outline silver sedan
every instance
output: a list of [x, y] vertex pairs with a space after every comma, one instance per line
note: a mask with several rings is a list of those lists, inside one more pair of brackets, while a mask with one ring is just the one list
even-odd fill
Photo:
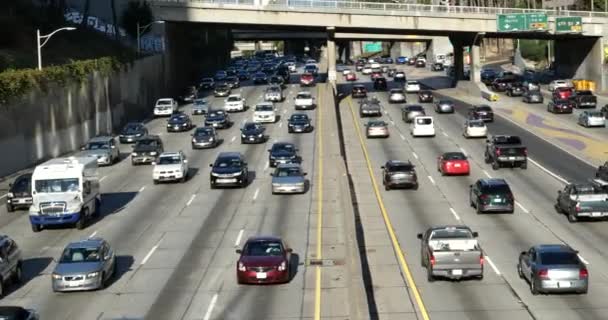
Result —
[[434, 108], [437, 113], [454, 113], [454, 102], [450, 100], [440, 100], [435, 103], [435, 108]]
[[308, 173], [303, 172], [299, 164], [293, 163], [288, 163], [286, 164], [279, 164], [273, 173], [269, 174], [272, 176], [272, 193], [277, 194], [306, 193], [306, 181], [305, 177]]
[[605, 127], [605, 119], [602, 113], [597, 111], [583, 111], [579, 116], [578, 120], [578, 124], [587, 127]]

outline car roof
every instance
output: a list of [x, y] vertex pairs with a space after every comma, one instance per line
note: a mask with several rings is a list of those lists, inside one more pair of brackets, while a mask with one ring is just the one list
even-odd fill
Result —
[[241, 157], [241, 153], [239, 152], [235, 152], [229, 151], [227, 152], [220, 152], [217, 157], [218, 158], [228, 158]]
[[273, 143], [272, 147], [273, 149], [276, 145], [278, 147], [283, 146], [290, 145], [295, 147], [295, 144], [290, 142], [276, 142], [274, 143]]
[[432, 231], [450, 229], [462, 229], [471, 230], [471, 228], [465, 225], [437, 225], [429, 228], [428, 230]]
[[101, 238], [98, 237], [94, 238], [90, 238], [82, 240], [72, 242], [67, 245], [66, 248], [95, 248], [100, 247], [105, 241]]
[[483, 178], [478, 180], [483, 184], [488, 186], [493, 185], [493, 186], [498, 185], [507, 185], [507, 181], [502, 178]]
[[169, 101], [173, 100], [173, 98], [160, 98], [156, 101]]
[[248, 242], [263, 241], [275, 241], [282, 242], [282, 240], [280, 237], [274, 236], [252, 236], [247, 239], [247, 244]]
[[386, 163], [386, 165], [392, 166], [403, 165], [413, 165], [410, 160], [405, 161], [401, 160], [388, 160]]
[[301, 166], [299, 164], [295, 163], [282, 163], [278, 165], [277, 168], [301, 168]]
[[20, 306], [0, 306], [0, 316], [13, 317], [15, 317], [25, 315], [29, 313], [26, 309]]
[[241, 97], [241, 94], [238, 93], [236, 94], [232, 94], [227, 97], [229, 98], [233, 97], [232, 98], [236, 97], [239, 98]]
[[113, 139], [115, 139], [111, 136], [96, 136], [98, 137], [94, 137], [89, 140], [89, 143], [96, 142], [107, 142]]
[[148, 134], [150, 135], [146, 135], [140, 138], [139, 140], [161, 140], [160, 136], [156, 135], [154, 135]]
[[180, 156], [180, 153], [178, 152], [164, 152], [162, 153], [161, 153], [159, 157], [167, 157]]
[[307, 91], [301, 91], [296, 94], [298, 95], [304, 94], [308, 95], [311, 95], [311, 92]]
[[570, 246], [562, 244], [541, 244], [535, 246], [535, 249], [540, 252], [565, 252], [563, 251], [570, 252], [576, 252], [576, 250], [572, 249]]

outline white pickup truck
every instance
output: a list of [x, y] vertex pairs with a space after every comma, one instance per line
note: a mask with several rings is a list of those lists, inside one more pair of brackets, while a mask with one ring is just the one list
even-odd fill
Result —
[[432, 282], [438, 277], [453, 279], [472, 278], [483, 279], [483, 268], [484, 258], [482, 250], [477, 240], [478, 232], [473, 232], [469, 227], [461, 225], [450, 225], [448, 226], [438, 226], [429, 228], [425, 233], [421, 233], [417, 235], [421, 242], [421, 265], [427, 269], [427, 281]]

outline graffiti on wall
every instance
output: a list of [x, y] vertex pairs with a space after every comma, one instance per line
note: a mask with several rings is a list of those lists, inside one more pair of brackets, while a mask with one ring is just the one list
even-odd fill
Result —
[[[106, 22], [94, 16], [88, 16], [87, 18], [86, 25], [91, 28], [103, 33], [111, 37], [115, 36], [117, 32], [122, 39], [127, 37], [126, 31], [122, 28]], [[142, 51], [153, 52], [159, 52], [164, 51], [164, 37], [156, 35], [147, 34], [141, 37], [140, 42]], [[77, 10], [69, 7], [64, 15], [66, 21], [76, 24], [81, 24], [85, 16]]]

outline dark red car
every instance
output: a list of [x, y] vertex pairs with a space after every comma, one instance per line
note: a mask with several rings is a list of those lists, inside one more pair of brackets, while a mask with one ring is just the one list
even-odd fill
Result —
[[379, 78], [383, 76], [382, 73], [383, 72], [373, 72], [371, 75], [371, 80], [376, 80], [374, 79]]
[[556, 100], [566, 100], [570, 99], [573, 95], [574, 94], [574, 90], [571, 88], [556, 88], [554, 92], [553, 93], [553, 99]]
[[443, 175], [470, 175], [470, 167], [469, 162], [466, 156], [461, 152], [446, 152], [438, 158], [438, 171]]
[[356, 81], [357, 79], [356, 73], [352, 72], [346, 75], [346, 81]]
[[315, 79], [313, 74], [309, 73], [305, 73], [301, 75], [300, 80], [300, 86], [314, 86], [315, 84]]
[[286, 283], [290, 281], [291, 275], [291, 268], [290, 261], [292, 250], [279, 237], [264, 236], [259, 237], [252, 237], [248, 239], [243, 248], [235, 251], [241, 255], [236, 266], [237, 280], [239, 284], [282, 283]]

